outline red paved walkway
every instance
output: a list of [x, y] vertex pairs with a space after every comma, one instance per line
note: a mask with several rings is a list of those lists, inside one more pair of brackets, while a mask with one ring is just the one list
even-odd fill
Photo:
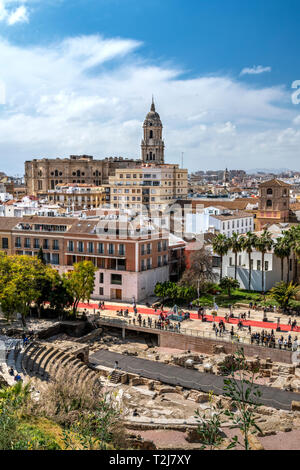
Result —
[[[277, 326], [277, 323], [265, 322], [253, 320], [242, 320], [244, 326], [259, 327], [259, 328], [276, 330]], [[105, 310], [118, 311], [116, 310], [124, 309], [122, 310], [128, 309], [129, 312], [133, 313], [133, 307], [129, 306], [120, 306], [112, 304], [105, 303]], [[154, 309], [145, 307], [138, 307], [138, 313], [150, 315], [159, 315], [161, 310], [154, 311]], [[78, 308], [94, 309], [98, 310], [98, 303], [80, 303]], [[300, 327], [298, 326], [291, 330], [291, 326], [284, 324], [280, 324], [281, 331], [287, 331], [300, 332]], [[224, 316], [216, 316], [214, 320], [213, 315], [205, 315], [208, 321], [214, 321], [218, 323], [221, 320], [225, 320]], [[240, 320], [237, 318], [232, 318], [226, 323], [233, 324], [237, 324]], [[195, 312], [190, 312], [190, 319], [198, 319], [198, 314]], [[165, 310], [164, 310], [164, 313], [170, 312]]]

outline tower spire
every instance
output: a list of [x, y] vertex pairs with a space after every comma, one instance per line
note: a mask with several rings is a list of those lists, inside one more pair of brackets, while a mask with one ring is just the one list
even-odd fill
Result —
[[154, 97], [152, 94], [152, 98], [151, 111], [155, 112], [155, 110]]

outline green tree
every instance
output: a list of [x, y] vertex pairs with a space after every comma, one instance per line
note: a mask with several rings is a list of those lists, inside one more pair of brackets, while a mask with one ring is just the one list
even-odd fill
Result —
[[58, 273], [54, 280], [49, 296], [50, 307], [59, 313], [63, 312], [65, 308], [70, 307], [73, 303], [73, 298], [70, 293], [70, 289], [68, 285], [69, 281], [66, 277], [61, 277]]
[[[291, 249], [291, 251], [293, 254], [293, 261], [294, 271], [293, 278], [294, 282], [297, 282], [298, 278], [298, 265], [300, 257], [300, 228], [299, 223], [297, 226], [293, 226], [288, 230], [284, 233], [284, 236]], [[286, 281], [289, 282], [289, 276]], [[288, 269], [288, 276], [289, 274], [289, 267]]]
[[37, 257], [43, 264], [46, 264], [44, 256], [43, 248], [41, 247], [40, 247], [38, 252]]
[[223, 256], [224, 256], [228, 253], [229, 249], [229, 243], [228, 239], [225, 235], [221, 234], [218, 234], [213, 240], [212, 244], [213, 250], [213, 252], [219, 256], [220, 256], [221, 260], [220, 265], [220, 280], [222, 279], [223, 275]]
[[241, 251], [242, 247], [241, 239], [239, 235], [238, 235], [235, 231], [230, 239], [229, 237], [228, 244], [229, 242], [229, 247], [234, 254], [235, 260], [235, 267], [234, 278], [236, 281], [237, 277], [237, 259], [238, 255]]
[[163, 304], [168, 295], [168, 293], [170, 286], [170, 282], [162, 282], [164, 283], [158, 282], [155, 286], [154, 290], [154, 294], [158, 297], [160, 297], [162, 301]]
[[289, 305], [290, 301], [296, 298], [296, 296], [300, 289], [300, 287], [295, 285], [292, 282], [288, 283], [283, 282], [285, 281], [280, 281], [282, 282], [277, 283], [269, 292], [270, 297], [275, 300], [284, 311], [286, 311], [286, 310]]
[[220, 288], [226, 291], [227, 291], [228, 296], [231, 297], [231, 291], [240, 287], [239, 282], [235, 279], [228, 277], [223, 277], [220, 283]]
[[[34, 257], [26, 256], [7, 256], [9, 257], [0, 259], [0, 272], [3, 268], [3, 264], [7, 268], [7, 272], [4, 276], [0, 278], [0, 302], [4, 309], [7, 315], [11, 315], [15, 312], [21, 313], [23, 325], [26, 326], [25, 318], [29, 312], [31, 304], [41, 302], [41, 297], [45, 298], [45, 282], [49, 287], [47, 273], [49, 274], [52, 268], [44, 266], [41, 261]], [[41, 282], [44, 286], [42, 291]]]
[[251, 288], [251, 284], [252, 268], [252, 262], [251, 255], [253, 251], [253, 248], [255, 248], [257, 241], [257, 236], [255, 233], [251, 232], [247, 232], [247, 234], [242, 238], [241, 243], [241, 247], [248, 255], [248, 266], [249, 264], [248, 273], [248, 289], [250, 292]]
[[89, 301], [91, 295], [94, 289], [95, 277], [96, 269], [92, 262], [88, 261], [82, 261], [73, 265], [73, 270], [64, 276], [68, 281], [66, 285], [69, 293], [73, 299], [73, 315], [77, 316], [76, 315], [78, 307], [80, 301]]
[[262, 257], [261, 256], [262, 266], [262, 291], [264, 294], [265, 288], [265, 281], [264, 277], [265, 269], [265, 254], [272, 249], [273, 243], [272, 236], [271, 238], [271, 233], [267, 230], [265, 229], [262, 234], [263, 235], [259, 236], [256, 242], [256, 249], [261, 253]]
[[289, 273], [289, 262], [288, 262], [290, 255], [291, 251], [291, 247], [289, 242], [286, 237], [283, 237], [279, 238], [274, 246], [274, 252], [275, 256], [279, 258], [281, 262], [281, 281], [283, 281], [284, 273], [284, 260], [287, 259], [287, 277], [288, 275], [287, 281], [288, 283]]

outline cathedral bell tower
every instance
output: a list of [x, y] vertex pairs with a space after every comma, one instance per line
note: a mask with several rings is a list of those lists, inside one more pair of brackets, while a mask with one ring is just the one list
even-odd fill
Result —
[[152, 100], [151, 108], [145, 119], [143, 126], [144, 135], [141, 144], [142, 159], [143, 163], [162, 164], [164, 163], [164, 142], [162, 139], [162, 131], [163, 127], [160, 118], [159, 114], [155, 111], [155, 105], [153, 99]]

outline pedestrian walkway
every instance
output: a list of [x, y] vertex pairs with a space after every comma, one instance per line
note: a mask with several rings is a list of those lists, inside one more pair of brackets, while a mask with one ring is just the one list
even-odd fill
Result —
[[[243, 326], [248, 327], [248, 326], [255, 327], [263, 329], [268, 329], [276, 331], [278, 324], [273, 322], [266, 322], [250, 319], [242, 320]], [[133, 307], [128, 305], [122, 304], [115, 304], [105, 303], [105, 311], [110, 311], [115, 312], [121, 309], [128, 309], [129, 313], [133, 313]], [[156, 311], [151, 308], [138, 306], [138, 313], [142, 314], [151, 315], [160, 315], [161, 310]], [[291, 326], [287, 324], [280, 323], [280, 328], [282, 332], [287, 332], [292, 331], [295, 333], [300, 332], [300, 326], [296, 327], [292, 330]], [[225, 321], [225, 315], [223, 316], [218, 315], [214, 316], [211, 314], [206, 314], [205, 316], [208, 322], [218, 322], [221, 320]], [[79, 306], [80, 309], [94, 309], [98, 310], [98, 304], [94, 303], [80, 303]], [[225, 323], [228, 324], [237, 325], [241, 321], [237, 318], [231, 318]], [[199, 320], [197, 312], [189, 311], [191, 319], [195, 320]], [[164, 313], [167, 313], [170, 309], [168, 310], [164, 310]], [[184, 310], [185, 312], [189, 310]]]
[[[140, 375], [140, 376], [174, 386], [181, 386], [188, 389], [193, 389], [205, 392], [213, 391], [217, 395], [223, 395], [224, 377], [206, 373], [202, 373], [196, 370], [188, 369], [145, 359], [136, 357], [128, 356], [105, 350], [100, 350], [90, 356], [90, 362], [96, 365], [101, 365], [106, 367], [113, 368], [116, 360], [120, 369], [126, 372]], [[291, 401], [300, 401], [300, 394], [295, 392], [289, 392], [274, 388], [261, 385], [258, 385], [262, 395], [259, 400], [263, 405], [278, 409], [291, 410]]]

